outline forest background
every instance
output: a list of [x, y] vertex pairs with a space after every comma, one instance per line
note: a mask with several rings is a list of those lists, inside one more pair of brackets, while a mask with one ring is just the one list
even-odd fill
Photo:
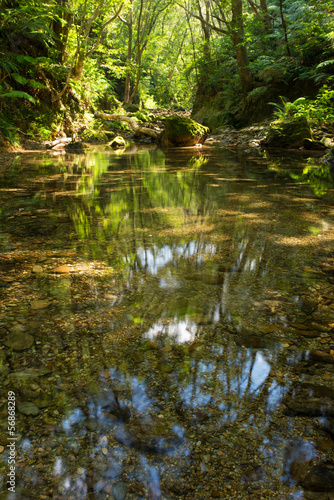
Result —
[[17, 145], [23, 136], [47, 141], [62, 134], [77, 135], [84, 139], [104, 139], [101, 122], [93, 116], [97, 110], [124, 114], [132, 111], [137, 119], [145, 122], [148, 112], [159, 107], [191, 110], [193, 118], [213, 129], [225, 124], [240, 127], [272, 116], [273, 112], [287, 114], [303, 114], [313, 123], [334, 130], [334, 10], [332, 1], [319, 0], [92, 0], [1, 0], [0, 5], [0, 136], [2, 144]]

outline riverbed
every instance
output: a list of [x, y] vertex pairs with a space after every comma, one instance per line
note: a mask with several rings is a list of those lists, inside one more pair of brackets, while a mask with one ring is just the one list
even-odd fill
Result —
[[[153, 145], [128, 145], [125, 151], [110, 151], [101, 146], [91, 147], [84, 154], [51, 154], [40, 152], [19, 154], [0, 177], [0, 358], [1, 398], [0, 457], [1, 499], [9, 497], [7, 478], [10, 471], [10, 443], [15, 442], [15, 498], [52, 499], [107, 499], [126, 500], [155, 499], [334, 499], [334, 225], [333, 182], [327, 166], [302, 152], [230, 150], [218, 144], [164, 151]], [[8, 434], [8, 393], [15, 401], [15, 435]]]

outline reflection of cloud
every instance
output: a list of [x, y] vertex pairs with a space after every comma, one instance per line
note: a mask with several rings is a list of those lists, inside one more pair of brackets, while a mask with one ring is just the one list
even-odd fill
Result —
[[252, 381], [251, 388], [251, 392], [255, 392], [266, 380], [270, 372], [271, 367], [269, 363], [265, 360], [261, 352], [257, 352], [253, 368], [251, 374]]
[[186, 319], [184, 320], [176, 320], [172, 323], [164, 324], [162, 322], [158, 322], [149, 329], [145, 334], [146, 337], [153, 339], [159, 334], [163, 334], [167, 335], [177, 342], [182, 343], [194, 340], [197, 329], [197, 324], [194, 322]]
[[[152, 249], [145, 249], [142, 247], [137, 250], [137, 255], [141, 263], [141, 266], [146, 268], [151, 274], [157, 274], [159, 269], [174, 261], [176, 262], [180, 257], [188, 258], [199, 253], [198, 243], [197, 241], [193, 241], [188, 244], [171, 246], [165, 245], [160, 248], [154, 245]], [[214, 254], [217, 246], [209, 243], [201, 248], [202, 255], [206, 254]], [[197, 258], [197, 263], [202, 262], [202, 256], [198, 254]]]

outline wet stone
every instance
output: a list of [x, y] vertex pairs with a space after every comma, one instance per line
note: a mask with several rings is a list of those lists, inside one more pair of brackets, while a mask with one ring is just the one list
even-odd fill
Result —
[[34, 300], [31, 302], [31, 306], [32, 310], [38, 310], [47, 308], [50, 304], [50, 301], [48, 300]]
[[43, 267], [39, 265], [34, 265], [32, 269], [32, 272], [35, 274], [39, 274], [43, 272]]
[[324, 351], [316, 350], [310, 352], [310, 361], [314, 363], [318, 362], [329, 363], [334, 364], [334, 355], [331, 354]]
[[300, 308], [303, 313], [309, 316], [310, 315], [316, 310], [318, 306], [318, 302], [317, 301], [310, 298], [303, 298], [300, 304]]
[[334, 472], [328, 468], [323, 464], [318, 464], [320, 465], [316, 465], [311, 469], [302, 482], [302, 486], [308, 490], [315, 491], [334, 491]]
[[20, 333], [12, 333], [4, 343], [6, 347], [11, 348], [18, 351], [23, 351], [29, 349], [33, 345], [34, 341], [34, 337], [27, 333], [24, 332]]
[[8, 378], [11, 380], [26, 380], [33, 379], [44, 376], [52, 372], [48, 369], [42, 369], [26, 368], [28, 369], [18, 372], [16, 372], [9, 374]]
[[53, 269], [52, 270], [53, 273], [60, 274], [68, 274], [72, 271], [71, 270], [68, 266], [64, 265], [60, 266], [59, 266]]
[[25, 332], [30, 329], [25, 325], [18, 323], [11, 327], [9, 331], [15, 334], [19, 334], [23, 332]]
[[292, 398], [289, 395], [284, 401], [287, 407], [286, 413], [296, 415], [319, 416], [327, 416], [334, 417], [334, 400], [327, 398], [305, 398], [305, 396], [301, 396]]
[[34, 403], [30, 402], [25, 402], [18, 404], [18, 408], [19, 412], [27, 416], [37, 416], [39, 413], [39, 409]]

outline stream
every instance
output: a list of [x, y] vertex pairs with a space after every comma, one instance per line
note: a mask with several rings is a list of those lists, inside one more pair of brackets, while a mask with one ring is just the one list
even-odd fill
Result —
[[214, 144], [198, 148], [183, 148], [164, 151], [155, 146], [131, 145], [124, 151], [111, 151], [99, 146], [89, 148], [85, 155], [68, 153], [56, 155], [39, 152], [18, 155], [9, 168], [0, 174], [0, 492], [0, 499], [34, 499], [194, 500], [231, 499], [334, 500], [334, 192], [332, 179], [324, 163], [301, 152], [233, 151]]

